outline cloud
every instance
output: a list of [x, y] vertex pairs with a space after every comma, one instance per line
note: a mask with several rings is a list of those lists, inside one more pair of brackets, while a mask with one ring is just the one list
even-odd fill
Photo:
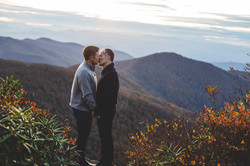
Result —
[[246, 22], [249, 22], [250, 18], [250, 15], [233, 15], [227, 14], [217, 13], [213, 13], [203, 12], [202, 14], [212, 15], [215, 16], [223, 18], [227, 20], [235, 20], [233, 21], [237, 20], [238, 22], [238, 20]]
[[31, 22], [27, 22], [24, 24], [32, 26], [45, 27], [50, 27], [51, 25], [52, 24], [47, 24], [37, 23]]
[[55, 15], [59, 15], [59, 14], [52, 11], [48, 11], [36, 9], [24, 7], [15, 6], [2, 4], [0, 2], [0, 12], [6, 13], [21, 14], [26, 14], [41, 15], [49, 15], [47, 16]]
[[14, 20], [15, 19], [4, 17], [0, 17], [0, 22], [13, 22]]
[[138, 6], [145, 8], [143, 7], [152, 8], [157, 8], [163, 10], [161, 9], [167, 10], [165, 9], [170, 10], [176, 10], [176, 9], [166, 6], [168, 5], [158, 4], [145, 3], [141, 2], [121, 2], [121, 4], [135, 5]]
[[[250, 16], [237, 16], [218, 14], [211, 14], [206, 13], [207, 16], [201, 16], [200, 18], [194, 17], [190, 17], [170, 16], [159, 16], [165, 23], [163, 24], [170, 26], [182, 27], [191, 28], [197, 28], [202, 29], [211, 30], [219, 32], [227, 31], [236, 32], [250, 33]], [[209, 18], [208, 14], [209, 15], [211, 16]]]
[[27, 14], [42, 15], [48, 15], [49, 16], [53, 15], [57, 15], [59, 14], [43, 12], [28, 11], [24, 11], [14, 10], [0, 9], [0, 12], [10, 13], [21, 14]]
[[21, 13], [34, 14], [39, 14], [41, 13], [29, 11], [22, 11], [12, 10], [4, 9], [0, 9], [0, 12], [11, 13], [20, 14]]
[[250, 26], [250, 15], [231, 15], [227, 14], [211, 13], [204, 13], [208, 15], [209, 15], [213, 18], [217, 20], [217, 23], [226, 25], [235, 26], [241, 26], [249, 28]]
[[215, 42], [224, 43], [232, 45], [242, 46], [246, 47], [250, 47], [250, 42], [243, 41], [242, 39], [228, 37], [216, 36], [201, 36], [206, 40]]

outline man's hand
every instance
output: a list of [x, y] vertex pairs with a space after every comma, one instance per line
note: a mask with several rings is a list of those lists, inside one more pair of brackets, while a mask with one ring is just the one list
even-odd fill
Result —
[[91, 117], [93, 118], [100, 119], [100, 115], [96, 116], [98, 115], [95, 115], [94, 111], [91, 112]]
[[95, 116], [94, 111], [92, 111], [91, 114], [91, 118], [94, 118]]

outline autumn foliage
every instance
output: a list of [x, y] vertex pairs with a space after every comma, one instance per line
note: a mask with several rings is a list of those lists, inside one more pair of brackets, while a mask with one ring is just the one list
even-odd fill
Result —
[[[125, 154], [126, 154], [129, 160], [129, 165], [143, 166], [148, 165], [154, 166], [175, 165], [210, 165], [214, 166], [227, 165], [248, 165], [250, 153], [249, 154], [250, 128], [249, 126], [250, 122], [250, 92], [248, 91], [239, 101], [239, 99], [232, 102], [225, 102], [224, 107], [218, 110], [216, 107], [210, 107], [204, 106], [204, 112], [196, 115], [193, 121], [190, 122], [179, 117], [170, 122], [156, 120], [154, 125], [147, 124], [144, 131], [139, 131], [131, 135], [130, 139], [132, 146]], [[209, 86], [205, 88], [214, 101], [215, 97], [219, 92], [216, 86], [213, 87]]]
[[13, 76], [5, 79], [1, 79], [0, 90], [1, 94], [0, 99], [0, 165], [12, 166], [13, 165], [77, 165], [74, 161], [75, 157], [78, 155], [75, 149], [74, 139], [68, 139], [68, 133], [70, 129], [68, 125], [63, 125], [58, 122], [55, 115], [52, 114], [47, 110], [40, 109], [36, 107], [36, 103], [28, 100], [25, 92], [18, 80], [13, 80]]

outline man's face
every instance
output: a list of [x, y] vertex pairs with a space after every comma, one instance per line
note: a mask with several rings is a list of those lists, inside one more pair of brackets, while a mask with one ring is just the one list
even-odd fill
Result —
[[102, 51], [101, 51], [99, 55], [99, 64], [100, 66], [104, 66], [108, 61], [109, 60], [109, 56], [104, 53], [106, 52]]
[[91, 62], [93, 65], [97, 65], [99, 60], [99, 53], [97, 51], [95, 55], [91, 57]]

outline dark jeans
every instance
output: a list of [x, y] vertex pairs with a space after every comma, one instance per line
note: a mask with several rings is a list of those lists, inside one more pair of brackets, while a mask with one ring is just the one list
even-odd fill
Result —
[[114, 109], [108, 110], [102, 110], [101, 116], [100, 119], [97, 120], [99, 133], [101, 140], [101, 154], [102, 156], [100, 162], [102, 165], [107, 166], [112, 165], [113, 159], [113, 152], [114, 154], [112, 131], [113, 121], [116, 111], [116, 107], [112, 108]]
[[83, 161], [85, 159], [85, 155], [86, 143], [90, 133], [92, 118], [91, 119], [91, 114], [90, 112], [82, 111], [72, 108], [76, 121], [77, 125], [78, 137], [76, 142], [77, 148], [80, 152], [79, 153], [81, 156], [80, 160]]

